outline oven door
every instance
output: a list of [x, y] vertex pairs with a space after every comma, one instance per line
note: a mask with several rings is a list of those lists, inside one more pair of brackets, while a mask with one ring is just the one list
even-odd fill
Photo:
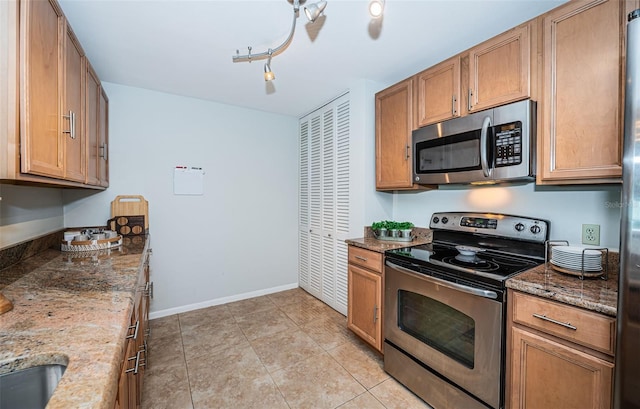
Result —
[[503, 365], [503, 314], [502, 293], [469, 287], [421, 274], [387, 261], [385, 271], [385, 338], [404, 352], [493, 408], [500, 408], [502, 395], [501, 372]]

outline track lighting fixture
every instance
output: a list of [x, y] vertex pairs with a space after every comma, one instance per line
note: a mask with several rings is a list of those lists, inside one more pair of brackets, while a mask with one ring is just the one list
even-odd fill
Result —
[[369, 12], [372, 18], [379, 18], [382, 16], [384, 9], [385, 0], [372, 0], [369, 5]]
[[264, 80], [266, 81], [270, 81], [275, 79], [275, 75], [272, 71], [270, 66], [272, 54], [272, 50], [270, 49], [269, 48], [268, 55], [269, 53], [268, 61], [265, 63], [264, 68]]
[[[276, 78], [271, 69], [270, 65], [272, 57], [277, 55], [283, 51], [288, 46], [292, 39], [295, 30], [297, 18], [299, 14], [300, 0], [293, 0], [293, 20], [290, 32], [287, 38], [281, 44], [274, 48], [270, 48], [264, 52], [252, 54], [252, 47], [248, 46], [248, 54], [242, 55], [239, 54], [239, 50], [236, 50], [236, 55], [232, 55], [232, 62], [250, 62], [254, 60], [268, 59], [264, 66], [264, 77], [265, 81], [270, 81]], [[305, 14], [311, 23], [315, 22], [320, 15], [321, 15], [327, 4], [326, 0], [322, 0], [304, 7]]]
[[305, 7], [305, 13], [309, 21], [313, 23], [320, 16], [327, 4], [327, 2], [323, 0], [316, 3], [313, 3], [308, 6]]

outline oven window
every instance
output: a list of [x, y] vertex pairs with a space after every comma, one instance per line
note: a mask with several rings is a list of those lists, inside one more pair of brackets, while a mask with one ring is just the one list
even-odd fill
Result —
[[474, 357], [475, 323], [472, 318], [453, 308], [436, 300], [409, 291], [398, 290], [398, 324], [400, 329], [417, 339], [436, 349], [469, 368], [474, 369]]

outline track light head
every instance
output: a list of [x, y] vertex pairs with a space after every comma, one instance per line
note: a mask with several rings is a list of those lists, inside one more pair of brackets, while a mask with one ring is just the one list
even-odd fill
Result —
[[322, 0], [304, 7], [305, 14], [310, 22], [314, 23], [316, 19], [321, 15], [327, 4], [326, 0]]
[[384, 6], [385, 0], [372, 0], [369, 5], [369, 12], [372, 18], [380, 18], [382, 15], [384, 10]]

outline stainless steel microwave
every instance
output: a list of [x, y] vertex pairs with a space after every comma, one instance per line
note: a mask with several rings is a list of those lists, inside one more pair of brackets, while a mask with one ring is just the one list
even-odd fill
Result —
[[416, 184], [469, 184], [496, 183], [504, 181], [530, 181], [535, 179], [536, 123], [536, 102], [529, 100], [524, 100], [423, 127], [412, 132], [413, 152], [413, 176]]

